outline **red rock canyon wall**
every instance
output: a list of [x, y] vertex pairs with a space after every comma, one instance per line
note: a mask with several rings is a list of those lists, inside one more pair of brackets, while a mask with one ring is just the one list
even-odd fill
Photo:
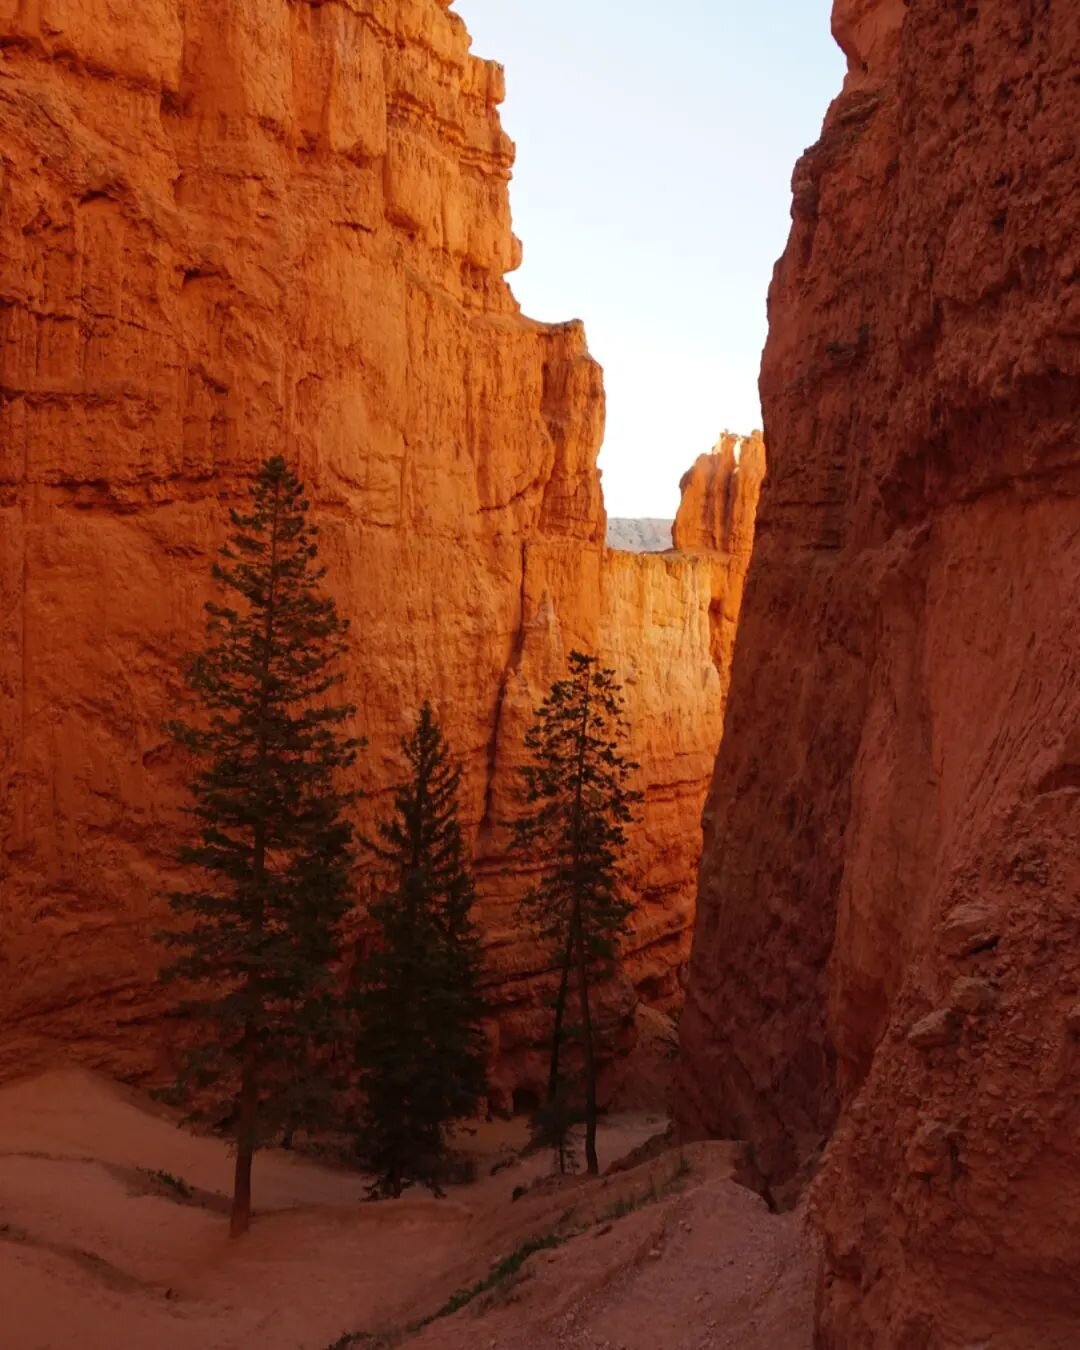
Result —
[[712, 606], [712, 633], [714, 660], [720, 670], [730, 673], [745, 583], [754, 544], [756, 514], [766, 471], [766, 449], [760, 431], [744, 438], [725, 431], [711, 452], [700, 456], [681, 481], [681, 502], [672, 530], [673, 547], [679, 551], [728, 559], [730, 563], [722, 573], [714, 566], [715, 585]]
[[1080, 947], [1080, 652], [1076, 622], [1080, 585], [1080, 85], [1080, 7], [1051, 0], [837, 0], [833, 27], [849, 59], [849, 76], [817, 142], [795, 169], [792, 237], [772, 284], [762, 388], [770, 464], [738, 641], [725, 737], [710, 796], [688, 1005], [683, 1021], [682, 1122], [685, 1130], [749, 1137], [774, 1184], [793, 1177], [835, 1131], [813, 1196], [825, 1246], [818, 1342], [823, 1347], [1076, 1346], [1080, 1323]]
[[466, 765], [465, 802], [477, 839], [492, 976], [499, 1094], [537, 1076], [543, 960], [517, 926], [499, 858], [525, 723], [571, 644], [597, 649], [625, 673], [648, 806], [631, 872], [644, 906], [610, 1014], [629, 1033], [635, 990], [661, 1005], [676, 1004], [689, 941], [701, 806], [720, 729], [727, 667], [716, 665], [710, 612], [718, 584], [717, 560], [608, 555], [596, 459], [603, 423], [602, 381], [578, 323], [544, 326], [523, 318], [503, 277], [521, 259], [507, 207], [513, 147], [499, 126], [502, 69], [472, 56], [465, 27], [443, 0], [233, 0], [0, 0], [0, 1025], [0, 1076], [67, 1055], [133, 1077], [162, 1070], [170, 996], [157, 985], [155, 944], [183, 796], [181, 766], [158, 726], [177, 700], [179, 657], [200, 641], [209, 567], [231, 504], [262, 457], [280, 451], [299, 467], [315, 503], [332, 584], [357, 638], [347, 689], [371, 744], [359, 767], [362, 786], [384, 786], [398, 771], [397, 740], [425, 695], [433, 698]]

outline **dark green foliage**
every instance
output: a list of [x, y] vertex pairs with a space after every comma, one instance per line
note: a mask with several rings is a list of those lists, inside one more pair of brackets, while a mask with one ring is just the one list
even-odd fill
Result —
[[145, 1171], [148, 1178], [171, 1191], [184, 1200], [190, 1200], [194, 1193], [192, 1187], [183, 1179], [164, 1169], [140, 1169]]
[[596, 1173], [596, 1065], [588, 988], [595, 975], [610, 968], [633, 909], [621, 885], [620, 858], [640, 794], [629, 786], [638, 765], [621, 756], [620, 746], [628, 734], [620, 686], [613, 671], [601, 667], [596, 657], [572, 651], [568, 676], [554, 684], [525, 740], [531, 759], [522, 772], [529, 811], [515, 824], [518, 849], [541, 869], [541, 879], [523, 901], [524, 915], [557, 957], [560, 980], [555, 998], [546, 1128], [550, 1129], [563, 1169], [567, 1165], [566, 1134], [574, 1116], [565, 1103], [566, 1091], [561, 1052], [566, 1035], [567, 997], [575, 984], [580, 1021], [577, 1031], [583, 1050], [587, 1166], [590, 1173]]
[[180, 1094], [212, 1119], [228, 1122], [238, 1145], [232, 1231], [246, 1229], [250, 1207], [251, 1154], [277, 1131], [311, 1119], [326, 1086], [316, 1068], [318, 1050], [334, 1033], [331, 967], [339, 948], [339, 923], [348, 905], [352, 831], [344, 812], [352, 797], [338, 786], [359, 745], [341, 729], [354, 710], [331, 699], [342, 678], [336, 668], [346, 649], [347, 624], [319, 588], [326, 571], [317, 561], [316, 530], [307, 520], [302, 487], [280, 457], [264, 463], [253, 486], [249, 511], [231, 511], [232, 534], [212, 572], [228, 602], [207, 604], [207, 645], [187, 670], [197, 720], [171, 723], [168, 730], [198, 761], [191, 785], [199, 841], [182, 848], [179, 858], [198, 879], [195, 888], [173, 893], [170, 905], [185, 923], [162, 937], [179, 955], [165, 975], [181, 977], [197, 991], [184, 1010], [199, 1021], [202, 1034], [181, 1075]]
[[[551, 1148], [555, 1153], [560, 1173], [572, 1174], [578, 1171], [579, 1160], [574, 1133], [577, 1127], [587, 1123], [587, 1114], [582, 1099], [581, 1086], [578, 1076], [571, 1077], [563, 1068], [556, 1067], [556, 1074], [547, 1097], [532, 1114], [530, 1122], [533, 1148]], [[561, 1036], [564, 1041], [575, 1037], [576, 1028], [567, 1029], [564, 1024], [561, 1028]], [[558, 1066], [560, 1059], [552, 1048], [551, 1064]]]
[[366, 844], [385, 872], [369, 912], [376, 931], [374, 943], [357, 968], [354, 1005], [357, 1018], [357, 1053], [365, 1101], [360, 1153], [377, 1174], [376, 1193], [396, 1197], [411, 1180], [436, 1189], [446, 1171], [448, 1126], [471, 1112], [486, 1089], [479, 986], [482, 964], [480, 940], [471, 918], [475, 892], [457, 811], [461, 767], [453, 762], [431, 706], [424, 704], [411, 737], [401, 743], [410, 772], [408, 781], [396, 791], [394, 817], [380, 824], [377, 839]]

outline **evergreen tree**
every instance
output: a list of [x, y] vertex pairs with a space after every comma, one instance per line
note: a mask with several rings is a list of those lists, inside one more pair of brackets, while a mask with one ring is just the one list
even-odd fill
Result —
[[185, 923], [162, 937], [179, 955], [165, 974], [191, 982], [199, 994], [184, 1006], [200, 1023], [201, 1037], [186, 1057], [176, 1091], [202, 1114], [229, 1119], [237, 1151], [230, 1232], [236, 1237], [250, 1226], [252, 1154], [278, 1130], [309, 1119], [322, 1083], [314, 1066], [317, 1048], [330, 1037], [335, 1006], [330, 969], [339, 947], [338, 925], [348, 905], [353, 830], [343, 814], [352, 797], [338, 786], [359, 745], [341, 730], [354, 709], [331, 698], [342, 677], [335, 669], [346, 650], [346, 623], [319, 587], [326, 570], [317, 563], [316, 528], [308, 522], [302, 486], [279, 456], [265, 461], [251, 489], [249, 511], [231, 511], [232, 534], [212, 572], [228, 603], [207, 603], [207, 645], [187, 669], [198, 720], [168, 724], [173, 735], [199, 761], [191, 785], [199, 841], [181, 849], [179, 861], [200, 871], [198, 888], [172, 893], [169, 903]]
[[424, 703], [411, 736], [401, 744], [410, 771], [408, 781], [396, 791], [394, 817], [379, 824], [376, 839], [365, 844], [383, 866], [386, 879], [368, 910], [376, 931], [373, 944], [357, 968], [355, 1006], [358, 1022], [357, 1052], [365, 1103], [359, 1151], [378, 1177], [374, 1192], [398, 1198], [407, 1182], [418, 1181], [437, 1192], [447, 1156], [448, 1126], [471, 1111], [486, 1089], [484, 1044], [480, 1024], [482, 1005], [478, 990], [482, 964], [479, 936], [471, 918], [474, 887], [458, 817], [461, 768], [452, 758], [430, 704]]
[[524, 916], [558, 956], [560, 979], [555, 1002], [546, 1115], [560, 1118], [550, 1127], [565, 1168], [566, 1095], [561, 1060], [570, 985], [576, 983], [585, 1083], [586, 1162], [589, 1173], [596, 1174], [596, 1047], [589, 999], [590, 981], [598, 971], [610, 967], [633, 908], [621, 885], [620, 857], [640, 794], [628, 785], [638, 765], [621, 756], [620, 745], [627, 735], [623, 697], [614, 672], [601, 667], [597, 658], [574, 651], [569, 655], [569, 676], [555, 683], [538, 711], [525, 743], [532, 760], [522, 769], [526, 799], [532, 809], [515, 823], [518, 848], [541, 868], [541, 879], [523, 901]]

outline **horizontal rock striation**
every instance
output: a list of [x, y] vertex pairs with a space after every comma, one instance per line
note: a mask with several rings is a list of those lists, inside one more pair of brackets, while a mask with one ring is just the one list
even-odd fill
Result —
[[625, 674], [647, 805], [630, 876], [643, 903], [622, 978], [608, 1000], [613, 1033], [630, 1037], [636, 997], [674, 1007], [688, 948], [702, 799], [719, 735], [726, 671], [713, 660], [713, 562], [608, 555], [596, 457], [603, 426], [603, 385], [579, 324], [542, 325], [523, 318], [504, 278], [521, 260], [507, 205], [513, 147], [498, 123], [502, 69], [471, 56], [466, 28], [444, 0], [233, 0], [148, 0], [120, 9], [110, 0], [0, 0], [0, 1024], [0, 1077], [68, 1056], [134, 1078], [166, 1069], [172, 995], [159, 984], [153, 931], [162, 926], [183, 797], [183, 764], [159, 728], [181, 697], [180, 658], [200, 642], [210, 562], [257, 463], [278, 451], [299, 469], [314, 503], [331, 584], [356, 638], [346, 689], [370, 744], [357, 770], [371, 816], [401, 769], [396, 744], [425, 696], [436, 704], [465, 767], [465, 809], [476, 840], [491, 971], [497, 1094], [536, 1078], [545, 961], [512, 916], [522, 877], [507, 874], [502, 855], [525, 724], [571, 645], [597, 649]]
[[738, 642], [724, 742], [711, 791], [688, 1004], [682, 1026], [681, 1118], [684, 1130], [748, 1137], [773, 1184], [789, 1180], [835, 1131], [814, 1196], [825, 1245], [819, 1342], [823, 1348], [1074, 1345], [1080, 1318], [1080, 1220], [1076, 922], [1080, 885], [1080, 655], [1075, 618], [1080, 585], [1080, 210], [1077, 133], [1080, 9], [1055, 3], [837, 0], [834, 22], [851, 70], [818, 141], [795, 169], [792, 236], [772, 286], [762, 389], [770, 463]]

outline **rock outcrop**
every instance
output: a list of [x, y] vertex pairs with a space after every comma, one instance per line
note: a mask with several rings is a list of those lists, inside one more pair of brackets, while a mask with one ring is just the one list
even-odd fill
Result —
[[424, 696], [432, 698], [465, 765], [465, 808], [476, 839], [498, 1027], [493, 1029], [499, 1097], [536, 1076], [544, 961], [512, 916], [521, 878], [506, 875], [502, 849], [526, 721], [571, 645], [596, 649], [625, 674], [647, 805], [631, 876], [643, 902], [623, 977], [606, 1008], [616, 1034], [632, 1037], [634, 998], [677, 1004], [693, 909], [700, 811], [720, 729], [726, 672], [714, 662], [712, 561], [607, 555], [596, 455], [603, 427], [603, 385], [579, 324], [542, 325], [523, 318], [504, 278], [521, 259], [507, 204], [513, 148], [498, 123], [502, 69], [471, 56], [465, 26], [443, 0], [374, 0], [345, 4], [259, 0], [145, 0], [121, 10], [110, 0], [0, 1], [0, 1025], [0, 1077], [68, 1056], [134, 1078], [163, 1070], [172, 994], [158, 983], [156, 945], [183, 799], [181, 763], [159, 727], [180, 696], [179, 660], [200, 641], [210, 562], [255, 465], [277, 451], [297, 466], [315, 504], [331, 583], [357, 638], [347, 689], [370, 745], [358, 770], [374, 813], [400, 770], [397, 742]]
[[749, 564], [753, 545], [757, 507], [766, 471], [765, 445], [760, 431], [744, 437], [725, 431], [711, 452], [700, 456], [681, 481], [681, 503], [672, 532], [673, 547], [684, 552], [717, 551], [731, 554]]
[[714, 663], [727, 674], [731, 671], [737, 628], [754, 541], [757, 510], [766, 471], [766, 449], [761, 433], [756, 431], [746, 438], [725, 431], [711, 452], [699, 457], [681, 481], [681, 503], [671, 532], [675, 548], [685, 553], [713, 557], [712, 642]]
[[1077, 134], [1080, 10], [1071, 5], [990, 0], [975, 4], [838, 0], [833, 21], [851, 69], [819, 140], [795, 169], [792, 238], [773, 282], [762, 388], [770, 462], [737, 649], [725, 736], [709, 801], [690, 989], [683, 1022], [682, 1127], [749, 1138], [774, 1185], [792, 1179], [836, 1129], [814, 1197], [825, 1244], [818, 1336], [821, 1347], [1074, 1346], [1080, 1321], [1080, 1105], [1077, 1090], [1080, 960], [1075, 939], [1080, 882], [1080, 654], [1075, 617], [1080, 585], [1080, 205]]

